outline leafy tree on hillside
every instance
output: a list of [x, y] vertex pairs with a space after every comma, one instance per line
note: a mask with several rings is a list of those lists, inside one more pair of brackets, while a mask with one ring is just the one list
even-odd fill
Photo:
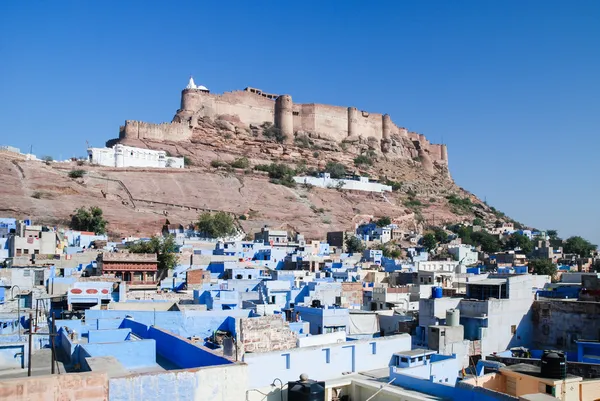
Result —
[[436, 227], [434, 230], [434, 236], [437, 242], [442, 243], [446, 243], [448, 240], [448, 236], [447, 232], [443, 229], [439, 227]]
[[178, 257], [177, 255], [178, 249], [173, 235], [169, 235], [164, 238], [153, 236], [150, 240], [133, 244], [128, 247], [129, 252], [134, 253], [141, 253], [156, 254], [157, 256], [159, 273], [159, 277], [164, 277], [167, 271], [173, 269], [177, 264]]
[[390, 217], [386, 216], [380, 218], [376, 221], [376, 225], [379, 227], [383, 227], [387, 226], [391, 224], [391, 220]]
[[529, 261], [529, 269], [534, 273], [540, 275], [548, 275], [553, 278], [557, 271], [557, 266], [549, 259], [533, 259]]
[[331, 178], [338, 179], [343, 178], [346, 174], [346, 169], [344, 165], [335, 162], [329, 161], [326, 166], [325, 168], [325, 172], [329, 173], [331, 177]]
[[551, 240], [555, 240], [558, 239], [558, 234], [557, 230], [552, 229], [548, 229], [550, 230], [547, 230], [547, 234]]
[[597, 249], [597, 245], [591, 244], [590, 242], [579, 236], [572, 236], [566, 240], [565, 244], [563, 248], [565, 253], [572, 253], [577, 254], [581, 257], [587, 257], [591, 255], [589, 254]]
[[479, 226], [483, 227], [485, 225], [484, 221], [480, 218], [475, 218], [472, 223], [475, 226]]
[[516, 233], [512, 233], [507, 240], [504, 247], [505, 250], [513, 250], [519, 247], [524, 253], [528, 254], [533, 250], [534, 244], [528, 237], [522, 234]]
[[421, 242], [422, 246], [426, 248], [428, 252], [436, 248], [437, 244], [437, 242], [433, 233], [426, 233], [421, 240]]
[[480, 232], [475, 232], [471, 233], [470, 238], [473, 245], [477, 246], [481, 246], [482, 251], [488, 253], [492, 253], [500, 251], [500, 243], [499, 239], [495, 236], [483, 231], [478, 231]]
[[235, 234], [236, 230], [234, 220], [232, 216], [225, 212], [218, 212], [214, 213], [206, 212], [200, 215], [197, 224], [198, 230], [212, 238], [217, 238], [229, 236]]
[[76, 230], [93, 232], [98, 235], [105, 234], [107, 222], [104, 218], [102, 209], [96, 206], [92, 206], [87, 209], [85, 207], [81, 207], [73, 212], [75, 213], [71, 217], [70, 228]]
[[352, 254], [354, 253], [358, 253], [362, 252], [365, 248], [363, 243], [362, 242], [358, 237], [354, 236], [350, 236], [348, 237], [347, 237], [345, 242], [346, 246], [346, 250], [347, 252]]

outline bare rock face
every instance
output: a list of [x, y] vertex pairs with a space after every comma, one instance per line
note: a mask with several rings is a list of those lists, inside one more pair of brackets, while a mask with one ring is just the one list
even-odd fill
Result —
[[228, 121], [224, 120], [216, 120], [215, 122], [215, 126], [220, 129], [231, 132], [236, 132], [236, 126], [232, 123]]
[[[203, 210], [231, 212], [237, 216], [245, 215], [247, 220], [239, 220], [246, 231], [251, 232], [267, 224], [272, 227], [282, 227], [306, 234], [307, 238], [323, 239], [328, 231], [352, 230], [357, 221], [375, 217], [388, 216], [403, 228], [412, 229], [430, 223], [471, 221], [475, 215], [491, 215], [487, 207], [473, 197], [475, 210], [455, 210], [446, 200], [447, 195], [472, 196], [456, 186], [450, 177], [447, 165], [432, 160], [427, 150], [418, 148], [418, 141], [413, 141], [406, 135], [394, 134], [388, 142], [354, 135], [338, 143], [317, 133], [301, 131], [296, 132], [296, 143], [278, 143], [273, 139], [265, 137], [261, 126], [244, 126], [235, 117], [220, 115], [213, 120], [206, 117], [189, 116], [196, 121], [190, 141], [157, 141], [126, 138], [117, 141], [132, 146], [164, 150], [175, 156], [186, 156], [194, 163], [187, 169], [121, 169], [91, 166], [83, 166], [87, 173], [82, 180], [72, 180], [67, 173], [78, 166], [65, 164], [46, 165], [35, 161], [13, 161], [0, 158], [0, 182], [5, 190], [0, 198], [0, 213], [21, 218], [29, 217], [42, 223], [67, 224], [74, 209], [83, 206], [97, 205], [102, 208], [109, 222], [109, 230], [114, 236], [131, 235], [152, 235], [158, 232], [168, 215], [171, 222], [192, 223]], [[213, 159], [228, 164], [241, 157], [247, 158], [251, 165], [278, 163], [323, 170], [329, 162], [342, 163], [347, 171], [394, 183], [396, 190], [383, 196], [376, 193], [330, 189], [311, 188], [301, 185], [291, 188], [271, 183], [266, 173], [250, 169], [243, 170], [210, 166]], [[356, 166], [353, 159], [360, 154], [373, 155], [373, 165]], [[416, 209], [406, 201], [416, 196], [423, 205]]]
[[343, 142], [348, 143], [356, 143], [360, 142], [360, 137], [356, 135], [352, 135], [347, 137], [343, 140]]

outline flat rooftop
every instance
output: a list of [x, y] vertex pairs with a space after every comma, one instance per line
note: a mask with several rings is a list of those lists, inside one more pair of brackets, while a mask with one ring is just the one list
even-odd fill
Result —
[[413, 350], [403, 351], [394, 353], [394, 355], [400, 355], [413, 357], [411, 356], [420, 356], [424, 355], [433, 354], [437, 352], [433, 350], [423, 349], [415, 349]]
[[506, 279], [498, 278], [489, 278], [485, 279], [476, 281], [470, 281], [466, 283], [469, 285], [499, 285], [506, 284], [507, 280]]
[[[545, 377], [541, 375], [541, 367], [534, 365], [523, 363], [507, 366], [501, 368], [508, 370], [537, 377], [548, 380], [561, 380], [559, 379]], [[566, 379], [578, 379], [581, 377], [575, 375], [567, 374]]]

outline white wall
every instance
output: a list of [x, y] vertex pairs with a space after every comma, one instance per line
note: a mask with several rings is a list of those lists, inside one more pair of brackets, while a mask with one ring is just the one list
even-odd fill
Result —
[[184, 168], [184, 158], [179, 158], [166, 156], [166, 151], [161, 151], [132, 147], [118, 144], [111, 148], [89, 148], [88, 153], [91, 157], [90, 163], [112, 167], [147, 167], [162, 168], [166, 167], [175, 168]]
[[417, 261], [415, 264], [417, 271], [434, 271], [457, 272], [462, 273], [466, 272], [466, 268], [462, 265], [460, 269], [465, 271], [456, 271], [458, 265], [458, 261]]
[[346, 332], [334, 332], [332, 333], [317, 335], [311, 335], [304, 337], [298, 338], [298, 347], [307, 347], [320, 345], [341, 343], [346, 341]]
[[390, 367], [390, 380], [397, 375], [407, 375], [424, 379], [429, 380], [431, 376], [434, 383], [441, 383], [453, 385], [455, 384], [457, 375], [460, 368], [459, 365], [459, 361], [455, 358], [449, 358], [444, 360], [438, 361], [424, 365], [405, 368], [395, 367]]
[[342, 189], [351, 190], [356, 190], [374, 192], [385, 192], [383, 191], [391, 192], [393, 187], [377, 183], [373, 183], [350, 180], [336, 179], [321, 177], [307, 177], [295, 176], [294, 181], [299, 184], [310, 184], [314, 186], [325, 188], [337, 188], [338, 184], [343, 183]]
[[[257, 353], [245, 354], [243, 360], [248, 366], [248, 382], [249, 388], [257, 388], [269, 385], [276, 377], [285, 382], [295, 380], [303, 373], [309, 374], [310, 378], [314, 380], [329, 380], [341, 377], [343, 373], [370, 370], [389, 367], [394, 352], [411, 349], [411, 337], [406, 333], [401, 335], [354, 341], [322, 346], [307, 347], [264, 353]], [[329, 354], [329, 362], [327, 362], [327, 354]]]

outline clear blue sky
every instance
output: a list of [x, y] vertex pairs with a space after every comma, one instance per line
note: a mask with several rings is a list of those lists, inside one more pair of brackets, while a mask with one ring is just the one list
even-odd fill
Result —
[[85, 154], [87, 140], [95, 147], [118, 135], [118, 128], [127, 118], [157, 122], [170, 121], [179, 105], [180, 93], [191, 73], [198, 82], [217, 92], [254, 86], [270, 92], [291, 94], [295, 101], [350, 105], [374, 112], [388, 112], [396, 123], [426, 135], [431, 141], [448, 143], [451, 172], [457, 183], [519, 221], [540, 228], [557, 228], [562, 236], [580, 234], [600, 244], [600, 224], [598, 172], [600, 165], [600, 1], [354, 1], [344, 0], [291, 2], [277, 1], [63, 1], [41, 2], [8, 0], [0, 2], [0, 142], [28, 150], [31, 144], [35, 154], [66, 158]]

